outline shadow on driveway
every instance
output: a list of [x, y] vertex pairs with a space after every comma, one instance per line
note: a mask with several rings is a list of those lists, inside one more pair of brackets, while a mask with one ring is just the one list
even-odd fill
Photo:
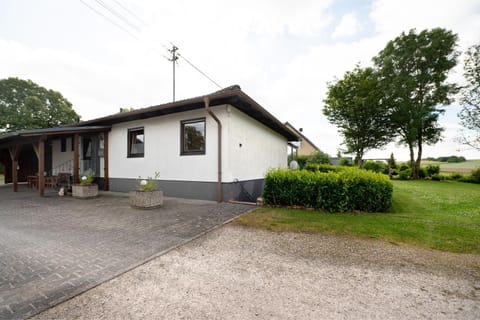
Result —
[[163, 208], [151, 210], [137, 210], [129, 207], [128, 198], [122, 195], [105, 193], [94, 199], [82, 200], [69, 197], [60, 197], [52, 192], [41, 198], [34, 192], [21, 185], [19, 193], [13, 193], [10, 186], [1, 186], [0, 191], [0, 319], [27, 318], [119, 275], [154, 258], [179, 245], [183, 244], [247, 211], [252, 210], [252, 206], [171, 198], [166, 198]]

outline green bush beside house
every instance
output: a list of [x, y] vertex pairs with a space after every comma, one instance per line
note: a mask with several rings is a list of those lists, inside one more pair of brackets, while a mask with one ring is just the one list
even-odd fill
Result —
[[281, 169], [272, 170], [266, 174], [263, 196], [265, 204], [283, 206], [299, 206], [333, 212], [351, 212], [355, 211], [370, 212], [384, 212], [389, 210], [391, 203], [393, 188], [388, 176], [354, 168], [343, 167], [341, 171], [335, 172], [307, 171], [309, 170], [292, 171]]

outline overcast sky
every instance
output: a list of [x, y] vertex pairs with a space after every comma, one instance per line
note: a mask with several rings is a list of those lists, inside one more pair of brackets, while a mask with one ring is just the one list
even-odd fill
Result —
[[[364, 66], [371, 66], [371, 58], [403, 31], [439, 27], [451, 30], [459, 35], [459, 50], [480, 42], [480, 0], [373, 0], [369, 1], [323, 0], [246, 0], [240, 1], [218, 0], [189, 1], [125, 0], [0, 0], [0, 78], [15, 77], [30, 79], [42, 86], [59, 91], [72, 103], [75, 110], [86, 120], [118, 112], [121, 107], [141, 108], [172, 101], [172, 65], [165, 57], [168, 53], [165, 48], [173, 43], [179, 48], [178, 52], [223, 87], [235, 84], [283, 122], [288, 121], [298, 128], [321, 149], [334, 157], [343, 140], [336, 130], [321, 113], [328, 83], [350, 70], [359, 62]], [[456, 115], [461, 107], [455, 104], [448, 107], [440, 122], [446, 129], [443, 142], [425, 149], [425, 156], [460, 154], [470, 158], [480, 158], [480, 153], [458, 145], [454, 140], [460, 128]], [[215, 92], [219, 88], [194, 69], [185, 60], [179, 59], [177, 68], [176, 95], [177, 100]], [[407, 148], [391, 145], [384, 149], [368, 152], [366, 158], [388, 157], [392, 151], [397, 159], [408, 160]], [[460, 65], [450, 76], [451, 81], [462, 81], [462, 70]], [[113, 15], [106, 7], [119, 14], [120, 18]]]

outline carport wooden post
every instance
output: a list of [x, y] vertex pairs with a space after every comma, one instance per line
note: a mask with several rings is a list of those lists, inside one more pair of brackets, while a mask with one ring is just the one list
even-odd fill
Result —
[[79, 135], [80, 134], [76, 133], [74, 135], [74, 149], [73, 162], [74, 166], [73, 171], [73, 180], [74, 184], [78, 184], [79, 182]]
[[44, 196], [45, 184], [45, 177], [44, 173], [45, 169], [45, 143], [46, 137], [42, 136], [39, 141], [38, 144], [38, 186], [39, 194], [40, 196]]
[[17, 172], [18, 164], [18, 160], [21, 148], [20, 144], [9, 148], [9, 151], [12, 162], [12, 176], [13, 188], [13, 192], [18, 192], [18, 170]]
[[109, 191], [109, 169], [108, 165], [109, 159], [108, 154], [109, 156], [109, 139], [108, 141], [109, 136], [109, 132], [105, 130], [104, 135], [104, 191]]

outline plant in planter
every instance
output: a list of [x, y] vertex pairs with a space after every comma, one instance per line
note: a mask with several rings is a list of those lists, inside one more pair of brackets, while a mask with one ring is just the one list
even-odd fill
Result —
[[98, 194], [98, 185], [93, 183], [94, 181], [94, 176], [93, 172], [89, 172], [85, 174], [80, 178], [80, 184], [74, 184], [72, 187], [72, 196], [74, 197], [86, 199], [87, 198], [92, 198], [97, 196]]
[[157, 184], [157, 180], [159, 176], [159, 172], [155, 172], [154, 177], [148, 177], [147, 179], [143, 179], [139, 176], [137, 187], [129, 193], [130, 206], [136, 208], [147, 209], [151, 209], [159, 207], [163, 205], [163, 192], [158, 189]]

